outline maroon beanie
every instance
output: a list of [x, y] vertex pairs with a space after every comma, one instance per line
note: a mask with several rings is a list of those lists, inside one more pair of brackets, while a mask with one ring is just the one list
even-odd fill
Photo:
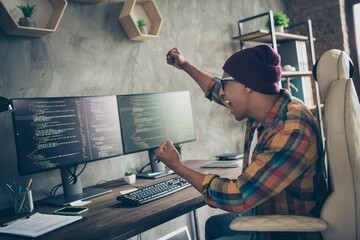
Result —
[[280, 89], [277, 83], [281, 78], [280, 55], [275, 52], [269, 45], [258, 45], [256, 46], [250, 47], [240, 50], [227, 59], [223, 67], [223, 70], [237, 81], [245, 85], [251, 89], [258, 92], [271, 95], [279, 93]]

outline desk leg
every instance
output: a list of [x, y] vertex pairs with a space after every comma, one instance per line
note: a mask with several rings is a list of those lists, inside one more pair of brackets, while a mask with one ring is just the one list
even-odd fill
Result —
[[195, 232], [195, 236], [197, 240], [200, 240], [198, 228], [198, 224], [197, 219], [196, 210], [191, 211], [193, 212], [194, 224]]

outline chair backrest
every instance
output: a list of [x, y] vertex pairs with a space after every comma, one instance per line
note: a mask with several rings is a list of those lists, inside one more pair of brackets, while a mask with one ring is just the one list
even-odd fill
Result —
[[360, 107], [358, 99], [350, 73], [351, 60], [344, 51], [336, 50], [329, 50], [322, 55], [317, 64], [316, 69], [316, 77], [319, 84], [319, 88], [325, 100], [324, 128], [325, 133], [327, 157], [329, 165], [329, 172], [332, 182], [333, 190], [323, 206], [321, 214], [321, 218], [327, 222], [328, 227], [322, 234], [325, 239], [360, 239]]

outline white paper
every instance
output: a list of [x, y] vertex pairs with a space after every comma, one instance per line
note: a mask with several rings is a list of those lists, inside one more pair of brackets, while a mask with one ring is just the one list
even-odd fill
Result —
[[37, 237], [51, 231], [82, 219], [82, 216], [67, 216], [47, 214], [36, 213], [29, 217], [25, 219], [23, 218], [18, 220], [4, 227], [0, 227], [0, 233], [4, 233], [32, 237]]
[[85, 201], [79, 200], [77, 201], [71, 202], [70, 204], [71, 206], [75, 206], [80, 207], [78, 206], [83, 206], [91, 202], [92, 201]]
[[128, 189], [120, 191], [120, 194], [124, 195], [131, 192], [138, 190], [137, 188], [130, 188], [132, 189]]

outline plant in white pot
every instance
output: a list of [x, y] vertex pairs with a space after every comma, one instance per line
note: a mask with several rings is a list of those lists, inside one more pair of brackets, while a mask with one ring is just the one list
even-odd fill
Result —
[[[277, 32], [284, 32], [284, 28], [288, 27], [289, 25], [289, 18], [287, 18], [287, 15], [280, 12], [276, 12], [278, 13], [274, 13], [273, 15], [275, 30]], [[269, 30], [270, 28], [270, 23], [269, 18], [266, 23], [266, 26]]]
[[145, 21], [146, 20], [140, 19], [137, 21], [138, 27], [139, 29], [142, 34], [146, 34], [148, 33], [147, 28]]
[[125, 172], [125, 176], [124, 179], [128, 184], [132, 184], [136, 182], [136, 178], [135, 171], [131, 170], [129, 170]]
[[34, 19], [31, 17], [32, 15], [35, 11], [35, 6], [37, 5], [29, 5], [29, 1], [27, 0], [27, 1], [26, 5], [17, 6], [22, 12], [24, 16], [24, 17], [19, 19], [19, 22], [20, 26], [32, 27], [36, 27], [36, 25]]

